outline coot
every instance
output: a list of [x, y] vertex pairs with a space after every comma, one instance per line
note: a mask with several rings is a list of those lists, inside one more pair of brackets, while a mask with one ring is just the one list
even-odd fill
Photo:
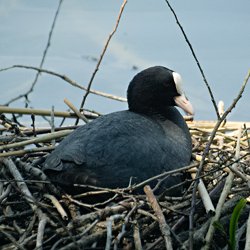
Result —
[[[187, 126], [182, 116], [174, 106], [176, 105], [182, 108], [188, 114], [193, 115], [193, 108], [189, 101], [187, 100], [181, 87], [181, 78], [179, 74], [169, 69], [162, 66], [154, 66], [146, 69], [137, 74], [130, 83], [127, 92], [127, 96], [129, 109], [102, 116], [78, 128], [71, 134], [65, 138], [47, 158], [43, 167], [44, 170], [53, 181], [63, 186], [73, 187], [75, 183], [102, 187], [115, 188], [127, 187], [132, 176], [133, 183], [138, 183], [163, 172], [179, 168], [190, 164], [192, 146], [190, 134]], [[165, 187], [169, 187], [175, 183], [174, 176], [165, 181]]]

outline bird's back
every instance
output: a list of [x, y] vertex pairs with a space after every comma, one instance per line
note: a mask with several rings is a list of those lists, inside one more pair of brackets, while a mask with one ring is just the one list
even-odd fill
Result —
[[134, 182], [139, 182], [158, 174], [173, 169], [184, 166], [189, 164], [191, 155], [191, 145], [190, 136], [186, 125], [183, 119], [179, 113], [175, 108], [171, 108], [172, 116], [173, 121], [163, 118], [160, 119], [152, 118], [129, 111], [122, 111], [109, 114], [101, 117], [85, 125], [80, 127], [62, 141], [54, 151], [48, 156], [44, 165], [45, 171], [54, 172], [53, 177], [55, 181], [64, 184], [82, 183], [114, 188], [119, 187], [125, 187], [129, 184], [130, 177], [135, 177]]

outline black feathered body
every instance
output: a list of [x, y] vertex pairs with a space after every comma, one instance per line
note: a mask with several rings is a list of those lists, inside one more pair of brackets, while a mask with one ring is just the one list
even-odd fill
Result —
[[[180, 113], [173, 107], [169, 107], [160, 115], [154, 115], [148, 116], [129, 111], [121, 111], [105, 115], [89, 123], [78, 128], [71, 134], [65, 138], [47, 158], [44, 167], [53, 181], [68, 186], [78, 183], [113, 188], [128, 186], [131, 177], [133, 177], [133, 183], [138, 183], [151, 177], [166, 171], [179, 168], [189, 164], [191, 157], [191, 138], [186, 124]], [[172, 182], [168, 182], [167, 186], [171, 186]]]

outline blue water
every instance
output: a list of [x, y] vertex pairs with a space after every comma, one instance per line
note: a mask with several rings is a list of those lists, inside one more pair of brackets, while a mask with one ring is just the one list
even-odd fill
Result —
[[[128, 83], [137, 72], [147, 67], [155, 65], [163, 65], [175, 70], [182, 75], [185, 91], [196, 110], [195, 119], [217, 119], [209, 94], [190, 50], [165, 1], [147, 0], [130, 0], [125, 7], [118, 30], [113, 37], [92, 85], [93, 89], [125, 97]], [[187, 3], [176, 1], [171, 2], [200, 62], [217, 102], [223, 100], [227, 109], [237, 94], [249, 69], [250, 53], [250, 34], [249, 30], [250, 20], [249, 10], [250, 4], [249, 0], [243, 0], [239, 2], [231, 0], [211, 1], [202, 1], [194, 0]], [[114, 27], [122, 1], [112, 0], [103, 1], [97, 0], [64, 0], [54, 31], [50, 47], [45, 61], [44, 68], [66, 75], [80, 84], [87, 86], [108, 36]], [[57, 6], [59, 1], [44, 0], [40, 1], [23, 0], [17, 1], [1, 1], [0, 2], [0, 69], [16, 64], [39, 66]], [[53, 76], [42, 74], [39, 78], [33, 93], [29, 95], [30, 106], [36, 108], [50, 109], [53, 104], [56, 110], [66, 110], [67, 106], [63, 102], [64, 97], [68, 99], [78, 108], [84, 92]], [[36, 72], [23, 69], [14, 69], [8, 71], [0, 72], [0, 104], [3, 104], [12, 98], [28, 90], [34, 78]], [[127, 108], [126, 104], [89, 94], [85, 107], [102, 113], [106, 113]], [[228, 119], [249, 121], [249, 96], [250, 88], [248, 85], [242, 97]], [[14, 107], [24, 107], [24, 99], [11, 104]]]

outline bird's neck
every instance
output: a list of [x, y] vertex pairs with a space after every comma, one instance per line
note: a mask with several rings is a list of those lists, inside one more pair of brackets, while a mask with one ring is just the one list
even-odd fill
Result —
[[170, 107], [158, 108], [146, 107], [148, 108], [137, 110], [129, 109], [130, 111], [141, 114], [146, 116], [151, 117], [155, 119], [164, 120], [168, 119], [173, 109], [176, 110], [174, 107]]

